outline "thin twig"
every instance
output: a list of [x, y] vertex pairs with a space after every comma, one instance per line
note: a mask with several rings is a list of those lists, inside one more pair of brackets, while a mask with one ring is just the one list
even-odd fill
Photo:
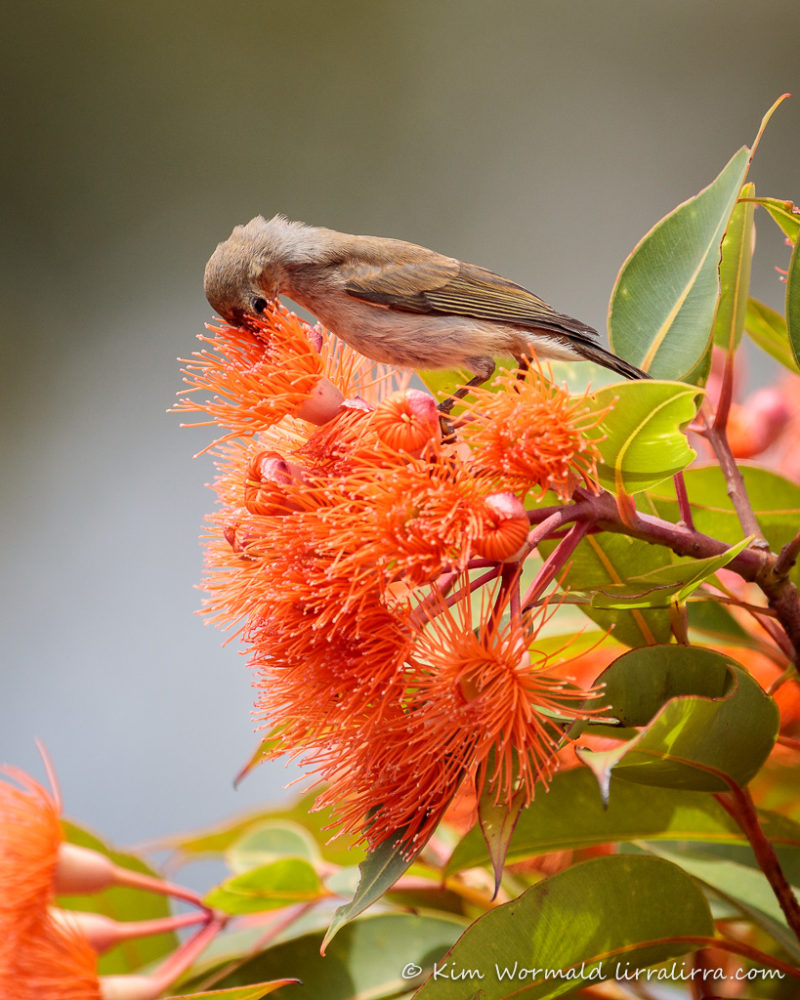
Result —
[[778, 617], [776, 612], [769, 608], [766, 613], [759, 613], [748, 608], [746, 610], [750, 613], [754, 620], [759, 624], [775, 643], [779, 650], [792, 662], [795, 657], [795, 651], [785, 632], [778, 625], [773, 619]]
[[770, 884], [789, 926], [800, 941], [800, 905], [781, 867], [777, 854], [762, 830], [752, 798], [747, 790], [731, 783], [729, 792], [716, 794], [715, 798], [735, 821], [750, 842], [758, 864]]
[[788, 668], [771, 683], [766, 689], [766, 693], [771, 696], [774, 696], [779, 689], [788, 681], [797, 679], [797, 671], [793, 664]]
[[800, 530], [791, 541], [782, 547], [775, 564], [774, 570], [777, 575], [788, 575], [800, 555]]
[[699, 592], [703, 594], [703, 599], [713, 601], [717, 603], [734, 606], [754, 615], [758, 615], [770, 618], [777, 618], [776, 613], [768, 607], [751, 604], [731, 594], [719, 592], [709, 589], [706, 583], [699, 588]]
[[800, 979], [800, 969], [752, 946], [736, 939], [717, 937], [676, 937], [669, 940], [692, 942], [704, 947], [715, 948], [733, 953], [749, 959], [756, 964], [777, 969], [790, 977]]
[[726, 351], [722, 378], [720, 385], [720, 391], [712, 427], [725, 435], [733, 394], [734, 351]]
[[537, 600], [565, 564], [581, 540], [589, 529], [589, 522], [579, 521], [574, 524], [572, 528], [543, 563], [533, 582], [522, 600], [522, 609], [527, 609], [531, 603]]
[[727, 485], [727, 493], [734, 507], [745, 535], [755, 536], [755, 547], [767, 549], [768, 546], [749, 500], [743, 477], [730, 448], [724, 425], [719, 425], [714, 421], [706, 420], [705, 435], [716, 456]]
[[678, 472], [673, 478], [673, 483], [675, 488], [681, 521], [687, 528], [694, 529], [694, 524], [686, 486], [684, 477], [682, 472]]

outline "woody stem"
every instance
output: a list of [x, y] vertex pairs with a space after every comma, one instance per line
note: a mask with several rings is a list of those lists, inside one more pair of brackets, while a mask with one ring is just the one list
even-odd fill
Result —
[[753, 801], [747, 790], [732, 784], [730, 792], [720, 793], [714, 796], [742, 830], [752, 846], [757, 862], [770, 884], [789, 925], [797, 938], [800, 940], [800, 905], [783, 871], [774, 849], [761, 828]]

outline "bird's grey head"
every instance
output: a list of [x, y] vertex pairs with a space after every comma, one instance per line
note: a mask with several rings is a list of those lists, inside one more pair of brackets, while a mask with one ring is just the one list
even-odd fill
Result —
[[288, 267], [304, 262], [302, 249], [308, 242], [307, 235], [313, 231], [302, 223], [292, 222], [279, 214], [268, 221], [259, 215], [243, 226], [236, 226], [228, 239], [219, 244], [206, 265], [204, 280], [205, 296], [217, 313], [229, 322], [239, 324], [249, 316], [263, 312], [269, 302], [285, 290], [285, 278]]

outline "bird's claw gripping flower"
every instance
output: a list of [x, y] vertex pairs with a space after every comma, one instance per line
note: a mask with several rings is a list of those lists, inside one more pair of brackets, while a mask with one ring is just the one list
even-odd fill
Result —
[[[574, 401], [536, 369], [501, 383], [499, 393], [478, 392], [444, 438], [434, 397], [414, 389], [395, 390], [390, 371], [382, 373], [326, 333], [318, 345], [300, 321], [273, 307], [259, 319], [259, 342], [271, 351], [284, 330], [301, 341], [300, 356], [314, 358], [313, 377], [327, 379], [344, 401], [321, 426], [309, 426], [261, 358], [244, 377], [235, 343], [238, 327], [224, 327], [225, 345], [204, 383], [225, 396], [199, 407], [240, 438], [217, 445], [219, 510], [208, 519], [206, 608], [218, 623], [235, 627], [252, 652], [259, 722], [281, 731], [275, 754], [295, 755], [328, 787], [317, 803], [331, 805], [341, 826], [374, 845], [402, 829], [406, 850], [428, 837], [462, 782], [481, 776], [503, 803], [518, 792], [510, 771], [518, 772], [528, 802], [536, 780], [548, 778], [569, 720], [585, 717], [587, 693], [550, 676], [550, 664], [528, 651], [546, 617], [520, 611], [519, 563], [530, 551], [526, 495], [552, 489], [565, 498], [578, 482], [593, 487], [596, 445], [588, 433], [600, 418], [585, 398]], [[471, 590], [492, 580], [497, 584], [489, 600], [471, 601]], [[241, 328], [244, 354], [256, 349], [251, 328]], [[558, 701], [564, 724], [553, 720], [554, 699]], [[489, 758], [499, 760], [496, 771], [486, 771]], [[469, 574], [490, 566], [484, 579]], [[236, 414], [236, 392], [241, 389], [240, 413]], [[446, 596], [458, 580], [457, 597]]]

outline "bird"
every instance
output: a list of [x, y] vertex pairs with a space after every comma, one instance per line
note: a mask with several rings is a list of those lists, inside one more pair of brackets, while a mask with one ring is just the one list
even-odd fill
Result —
[[594, 362], [629, 380], [649, 378], [648, 374], [599, 345], [595, 328], [557, 311], [526, 288], [494, 272], [418, 245], [393, 238], [346, 234], [292, 220], [278, 214], [268, 220], [260, 215], [234, 228], [229, 238], [217, 245], [205, 268], [204, 291], [211, 306], [226, 322], [241, 326], [265, 311], [270, 302], [283, 295], [311, 313], [334, 334], [373, 361], [415, 369], [467, 369], [473, 376], [468, 387], [487, 381], [495, 371], [495, 357], [511, 355], [524, 369], [531, 358]]

